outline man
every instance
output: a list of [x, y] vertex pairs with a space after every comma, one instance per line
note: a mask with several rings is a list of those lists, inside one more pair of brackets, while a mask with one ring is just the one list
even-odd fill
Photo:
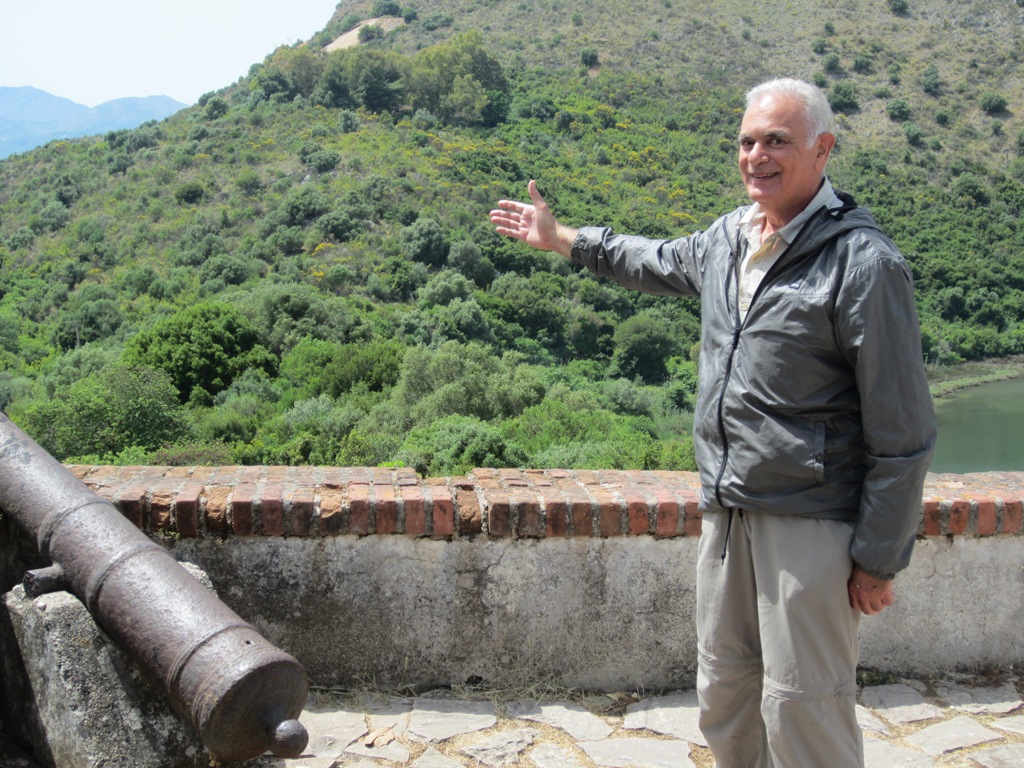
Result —
[[702, 325], [695, 445], [702, 486], [703, 529], [699, 546], [697, 584], [698, 686], [702, 730], [721, 768], [855, 768], [863, 765], [863, 746], [855, 715], [858, 615], [878, 613], [894, 602], [893, 577], [908, 565], [918, 524], [923, 483], [934, 441], [935, 420], [924, 372], [910, 270], [867, 210], [834, 191], [824, 172], [835, 142], [831, 109], [817, 87], [785, 78], [760, 85], [749, 92], [739, 138], [739, 170], [752, 203], [721, 217], [706, 230], [670, 242], [618, 235], [605, 228], [572, 229], [556, 221], [532, 180], [528, 186], [531, 204], [503, 200], [490, 216], [498, 232], [562, 254], [626, 286], [654, 294], [701, 297]]

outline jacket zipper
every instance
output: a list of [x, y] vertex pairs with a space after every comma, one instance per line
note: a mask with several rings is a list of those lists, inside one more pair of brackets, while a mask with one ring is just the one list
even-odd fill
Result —
[[[757, 299], [779, 268], [789, 250], [796, 246], [814, 218], [812, 215], [804, 224], [794, 239], [767, 272], [752, 296], [746, 317], [741, 317], [738, 306], [741, 256], [741, 231], [737, 228], [735, 247], [733, 254], [733, 268], [725, 285], [726, 303], [730, 307], [730, 287], [734, 276], [737, 284], [737, 301], [731, 304], [734, 318], [734, 327], [732, 341], [718, 401], [717, 415], [719, 434], [722, 446], [722, 456], [715, 482], [715, 497], [719, 506], [725, 508], [721, 494], [721, 483], [728, 463], [729, 443], [724, 421], [724, 403], [742, 330]], [[800, 261], [812, 255], [808, 253], [796, 261]]]
[[[734, 264], [725, 286], [725, 297], [726, 305], [730, 307], [730, 286], [734, 275], [737, 282], [737, 302], [732, 305], [734, 320], [734, 327], [731, 348], [727, 359], [726, 368], [722, 381], [722, 385], [718, 400], [717, 415], [719, 434], [722, 446], [722, 456], [718, 472], [715, 481], [715, 496], [719, 507], [725, 507], [721, 495], [721, 482], [727, 466], [729, 451], [729, 442], [724, 423], [724, 403], [725, 395], [731, 375], [736, 350], [738, 346], [742, 324], [739, 313], [738, 301], [739, 271], [741, 248], [740, 242], [741, 232], [737, 228], [735, 249], [732, 256]], [[730, 528], [731, 526], [731, 511], [730, 513]]]

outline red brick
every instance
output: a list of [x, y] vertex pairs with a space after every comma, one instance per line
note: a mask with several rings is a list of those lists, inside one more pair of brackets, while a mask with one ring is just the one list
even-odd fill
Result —
[[227, 481], [232, 482], [256, 485], [263, 479], [266, 467], [255, 465], [254, 466], [234, 467], [235, 468], [225, 467], [221, 468], [229, 478], [233, 477], [238, 479]]
[[398, 533], [399, 525], [398, 506], [394, 489], [391, 485], [373, 485], [376, 502], [375, 509], [375, 533], [380, 534], [393, 534]]
[[145, 515], [146, 498], [148, 490], [146, 485], [130, 485], [116, 491], [111, 499], [121, 513], [125, 517], [137, 527], [142, 529]]
[[215, 533], [223, 533], [229, 530], [228, 519], [229, 498], [232, 493], [232, 488], [225, 486], [208, 488], [206, 492], [205, 521], [206, 530]]
[[[453, 536], [455, 532], [455, 504], [450, 490], [446, 487], [440, 486], [431, 487], [431, 495], [432, 523], [434, 536], [443, 537]], [[460, 507], [460, 525], [462, 518], [462, 511]]]
[[623, 489], [622, 494], [626, 507], [628, 525], [627, 530], [630, 535], [642, 535], [650, 532], [650, 518], [648, 506], [643, 494], [639, 490]]
[[171, 487], [161, 483], [152, 489], [149, 507], [149, 530], [167, 532], [172, 529], [172, 506], [175, 494]]
[[[475, 490], [456, 487], [452, 513], [452, 533], [438, 535], [452, 535], [454, 531], [454, 524], [457, 518], [459, 534], [473, 535], [482, 533], [483, 517], [480, 502]], [[442, 490], [446, 499], [451, 499], [451, 491], [447, 488], [432, 488], [435, 499], [438, 490]], [[435, 519], [433, 524], [435, 531], [438, 529], [437, 508], [435, 503]]]
[[282, 536], [284, 532], [284, 489], [282, 485], [275, 483], [269, 483], [262, 486], [260, 493], [259, 509], [260, 531], [264, 536]]
[[404, 508], [404, 531], [407, 535], [422, 536], [426, 534], [426, 506], [423, 490], [417, 486], [402, 486], [401, 492]]
[[174, 505], [175, 517], [175, 527], [179, 535], [190, 538], [198, 536], [198, 524], [200, 508], [200, 502], [203, 489], [202, 485], [190, 484], [180, 489], [176, 496]]
[[677, 536], [678, 528], [679, 508], [677, 503], [672, 500], [658, 500], [656, 511], [655, 535], [661, 537], [673, 537]]
[[621, 535], [621, 525], [622, 507], [618, 500], [608, 492], [596, 488], [593, 493], [599, 512], [598, 516], [599, 534], [602, 538]]
[[510, 498], [506, 495], [490, 494], [490, 502], [487, 514], [487, 530], [489, 535], [495, 537], [507, 537], [512, 535], [512, 506]]
[[700, 537], [702, 528], [702, 513], [700, 509], [699, 503], [696, 499], [692, 499], [685, 502], [684, 508], [685, 512], [684, 528], [683, 532], [686, 537]]
[[341, 532], [343, 525], [344, 495], [342, 490], [334, 488], [322, 488], [320, 494], [320, 534], [325, 535], [335, 535]]
[[368, 484], [354, 484], [350, 486], [349, 507], [349, 516], [347, 533], [363, 536], [369, 534], [370, 520], [370, 489]]
[[977, 511], [976, 534], [980, 536], [990, 536], [996, 534], [997, 528], [996, 501], [991, 498], [979, 498], [976, 503]]
[[603, 539], [614, 536], [621, 536], [623, 531], [621, 523], [622, 515], [622, 508], [617, 503], [610, 501], [606, 495], [598, 494], [597, 516], [598, 534]]
[[539, 500], [532, 496], [521, 496], [517, 504], [519, 518], [518, 523], [518, 536], [534, 538], [544, 537], [546, 533], [545, 523]]
[[1004, 534], [1018, 534], [1022, 533], [1022, 507], [1024, 507], [1021, 500], [1017, 499], [1006, 499], [1003, 504], [1003, 519], [1001, 532]]
[[594, 535], [593, 512], [593, 508], [591, 502], [577, 501], [571, 501], [571, 512], [572, 526], [574, 535], [590, 537]]
[[312, 487], [306, 487], [304, 483], [302, 488], [296, 491], [292, 497], [286, 520], [285, 531], [288, 535], [304, 537], [309, 535], [312, 523], [315, 503]]
[[923, 504], [922, 532], [925, 537], [934, 537], [942, 535], [941, 512], [941, 502], [937, 499], [924, 499]]
[[563, 499], [546, 499], [546, 533], [548, 537], [565, 537], [568, 533], [568, 507]]
[[947, 533], [955, 535], [965, 533], [968, 527], [970, 508], [970, 502], [963, 499], [959, 499], [952, 502], [948, 526]]
[[256, 487], [248, 483], [236, 486], [232, 495], [231, 508], [231, 524], [232, 530], [235, 535], [247, 536], [253, 534], [253, 512]]

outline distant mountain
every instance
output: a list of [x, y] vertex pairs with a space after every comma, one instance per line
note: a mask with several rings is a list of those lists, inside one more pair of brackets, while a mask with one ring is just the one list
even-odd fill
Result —
[[113, 130], [134, 128], [147, 121], [163, 119], [188, 106], [165, 96], [132, 97], [113, 100], [91, 108], [28, 86], [22, 87], [0, 87], [0, 158], [26, 151], [54, 140], [91, 135]]

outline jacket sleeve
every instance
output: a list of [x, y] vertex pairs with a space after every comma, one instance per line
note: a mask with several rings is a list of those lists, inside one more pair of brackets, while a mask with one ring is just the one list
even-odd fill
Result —
[[855, 373], [860, 399], [867, 468], [851, 552], [853, 560], [871, 575], [889, 580], [908, 565], [920, 521], [923, 487], [936, 436], [936, 420], [923, 364], [919, 321], [914, 303], [912, 277], [904, 261], [891, 243], [881, 236], [857, 254], [838, 292], [836, 305], [838, 338]]
[[699, 232], [673, 241], [648, 239], [643, 237], [614, 234], [609, 228], [585, 227], [580, 229], [570, 255], [572, 260], [583, 265], [597, 275], [609, 278], [628, 288], [650, 294], [673, 296], [699, 296], [703, 277], [704, 257], [704, 233]]

